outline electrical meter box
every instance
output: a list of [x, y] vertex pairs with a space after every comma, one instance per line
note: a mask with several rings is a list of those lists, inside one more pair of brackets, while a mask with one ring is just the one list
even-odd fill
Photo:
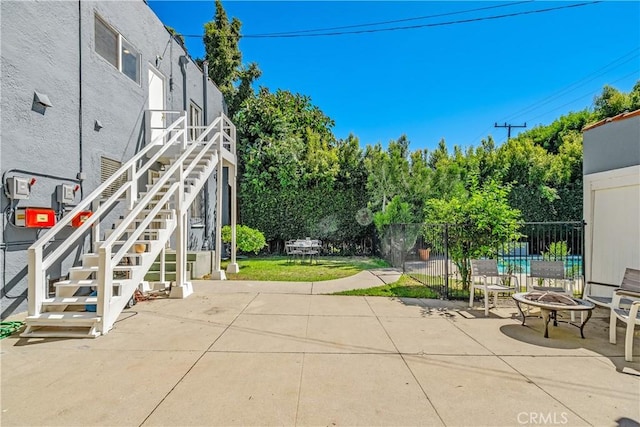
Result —
[[56, 187], [56, 193], [58, 203], [70, 204], [74, 202], [75, 198], [75, 186], [66, 184], [61, 184]]
[[81, 211], [72, 219], [71, 226], [74, 227], [79, 227], [92, 215], [92, 211]]
[[30, 195], [30, 184], [28, 179], [21, 177], [16, 176], [7, 178], [6, 183], [6, 193], [8, 198], [15, 200], [28, 199]]
[[56, 218], [54, 210], [49, 208], [28, 208], [17, 208], [15, 212], [15, 225], [19, 227], [34, 228], [49, 228], [54, 226], [56, 222]]

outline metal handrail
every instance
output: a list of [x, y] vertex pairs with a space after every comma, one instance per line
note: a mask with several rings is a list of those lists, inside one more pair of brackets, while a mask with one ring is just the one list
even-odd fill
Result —
[[[223, 160], [222, 151], [227, 149], [235, 155], [235, 126], [223, 113], [203, 130], [195, 141], [188, 142], [189, 129], [186, 111], [154, 110], [152, 112], [177, 113], [181, 116], [167, 127], [146, 146], [123, 165], [108, 179], [92, 192], [28, 249], [29, 315], [39, 315], [46, 290], [45, 281], [47, 270], [57, 261], [67, 254], [74, 244], [94, 227], [93, 234], [98, 235], [100, 222], [121, 199], [126, 193], [128, 213], [102, 243], [94, 237], [98, 258], [98, 312], [102, 319], [102, 331], [109, 330], [117, 313], [110, 308], [113, 282], [112, 268], [122, 260], [139, 237], [157, 217], [160, 211], [170, 204], [170, 200], [175, 197], [175, 207], [171, 208], [173, 217], [178, 212], [181, 222], [194, 195], [187, 197], [184, 188], [186, 179], [207, 152], [217, 149], [219, 162]], [[138, 200], [138, 181], [168, 150], [177, 145], [181, 146], [181, 154], [168, 168], [142, 198]], [[44, 248], [82, 211], [92, 207], [93, 214], [63, 241], [61, 245], [45, 255]], [[106, 189], [118, 181], [127, 179], [106, 201], [99, 199]], [[112, 254], [112, 247], [126, 235], [126, 241]], [[151, 203], [155, 203], [145, 218], [139, 218], [145, 208], [149, 207]], [[168, 189], [163, 189], [172, 177], [176, 180]], [[163, 191], [160, 201], [153, 200]], [[129, 227], [139, 220], [133, 231]], [[216, 131], [209, 141], [203, 140]], [[143, 155], [148, 157], [142, 163]], [[196, 152], [196, 157], [189, 159]]]
[[[165, 152], [181, 136], [186, 140], [187, 117], [185, 112], [170, 111], [174, 113], [180, 113], [180, 117], [165, 129], [149, 144], [136, 154], [122, 166], [108, 179], [82, 200], [69, 212], [27, 250], [29, 270], [28, 278], [29, 290], [29, 315], [35, 315], [40, 311], [39, 307], [44, 296], [46, 271], [61, 257], [109, 211], [127, 191], [133, 192], [136, 187], [140, 171], [146, 171], [154, 163], [148, 161], [139, 169], [135, 167], [139, 160], [157, 146], [161, 146], [160, 155]], [[122, 179], [123, 176], [128, 178], [126, 182], [98, 207], [86, 221], [65, 239], [63, 243], [49, 254], [44, 255], [44, 247], [51, 241], [81, 212], [85, 210], [95, 202], [109, 186]], [[164, 137], [175, 130], [179, 130], [169, 143], [162, 144]]]

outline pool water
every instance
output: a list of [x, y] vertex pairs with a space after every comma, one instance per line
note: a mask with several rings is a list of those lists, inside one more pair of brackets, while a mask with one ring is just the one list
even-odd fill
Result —
[[[506, 257], [498, 259], [498, 266], [500, 273], [505, 273], [510, 270], [514, 273], [520, 273], [529, 274], [530, 268], [530, 260], [543, 260], [542, 256], [519, 257]], [[583, 274], [582, 273], [582, 256], [578, 255], [572, 255], [562, 259], [551, 260], [554, 261], [564, 261], [565, 271], [565, 275], [569, 277]]]

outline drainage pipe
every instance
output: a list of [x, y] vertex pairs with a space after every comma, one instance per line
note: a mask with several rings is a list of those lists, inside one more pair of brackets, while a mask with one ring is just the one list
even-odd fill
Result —
[[[202, 250], [208, 250], [211, 248], [210, 241], [209, 206], [209, 181], [210, 177], [208, 177], [204, 184], [203, 190], [204, 194], [203, 200], [204, 206], [204, 235], [202, 247]], [[203, 122], [206, 126], [209, 123], [208, 118], [208, 62], [206, 59], [203, 63]], [[219, 163], [221, 160], [219, 157]]]

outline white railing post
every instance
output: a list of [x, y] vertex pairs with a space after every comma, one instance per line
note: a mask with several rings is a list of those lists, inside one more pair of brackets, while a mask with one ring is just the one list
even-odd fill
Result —
[[[100, 241], [100, 221], [96, 221], [93, 225], [91, 229], [91, 236], [92, 246], [91, 244], [92, 251], [96, 251], [98, 246], [98, 242]], [[96, 212], [100, 206], [100, 202], [99, 198], [92, 201], [90, 207], [92, 214]]]
[[166, 262], [166, 245], [163, 245], [163, 246], [160, 252], [160, 272], [159, 281], [164, 284], [166, 280], [165, 276]]
[[151, 110], [146, 110], [145, 113], [145, 146], [149, 145], [151, 141], [151, 115], [153, 114]]
[[222, 225], [222, 192], [223, 170], [223, 158], [222, 154], [224, 139], [224, 118], [222, 115], [220, 122], [220, 129], [218, 133], [218, 142], [217, 146], [218, 154], [218, 159], [216, 179], [216, 208], [215, 245], [215, 251], [214, 270], [212, 274], [213, 279], [220, 280], [227, 279], [221, 267], [221, 260], [223, 247], [221, 231]]
[[183, 151], [187, 146], [188, 136], [188, 122], [187, 111], [183, 111], [181, 114], [184, 120], [183, 121], [183, 130], [182, 147]]
[[137, 196], [138, 192], [137, 185], [138, 181], [136, 175], [136, 166], [134, 162], [130, 167], [127, 172], [127, 178], [129, 182], [129, 186], [126, 197], [127, 203], [127, 207], [130, 211], [134, 207], [137, 200]]
[[186, 206], [184, 206], [185, 188], [183, 164], [178, 167], [177, 176], [179, 184], [176, 203], [177, 209], [176, 256], [176, 286], [183, 286], [185, 281], [186, 259], [186, 227], [185, 229]]
[[99, 264], [97, 282], [97, 307], [96, 314], [101, 318], [98, 330], [101, 334], [107, 333], [110, 329], [113, 322], [110, 311], [110, 303], [113, 291], [113, 270], [110, 246], [101, 246], [99, 249]]
[[35, 316], [41, 314], [41, 305], [45, 295], [45, 290], [48, 285], [45, 280], [46, 278], [43, 270], [42, 247], [28, 248], [28, 312], [29, 316]]
[[230, 205], [231, 239], [230, 256], [231, 258], [230, 263], [227, 268], [227, 272], [232, 273], [239, 273], [239, 267], [236, 260], [236, 254], [237, 246], [236, 242], [237, 236], [236, 237], [237, 217], [237, 207], [236, 203], [237, 195], [237, 189], [236, 185], [237, 175], [237, 169], [236, 165], [230, 165], [229, 168], [228, 178], [231, 188]]

